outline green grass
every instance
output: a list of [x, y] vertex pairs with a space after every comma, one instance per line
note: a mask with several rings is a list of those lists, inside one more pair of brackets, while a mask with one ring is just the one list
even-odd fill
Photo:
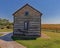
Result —
[[3, 34], [0, 34], [1, 37]]
[[12, 32], [14, 30], [12, 29], [8, 29], [4, 28], [6, 29], [0, 29], [0, 32]]
[[50, 39], [42, 38], [38, 38], [35, 40], [17, 40], [15, 41], [27, 47], [28, 48], [60, 48], [60, 33], [49, 32], [43, 31], [42, 32], [46, 34], [50, 37], [52, 37]]

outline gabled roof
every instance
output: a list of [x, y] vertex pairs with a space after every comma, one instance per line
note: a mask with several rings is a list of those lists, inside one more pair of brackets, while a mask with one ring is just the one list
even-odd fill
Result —
[[41, 14], [42, 16], [42, 13], [37, 10], [28, 4], [25, 4], [24, 6], [19, 9], [14, 13], [12, 14], [14, 15], [18, 12], [23, 8], [26, 6], [29, 6], [30, 7]]

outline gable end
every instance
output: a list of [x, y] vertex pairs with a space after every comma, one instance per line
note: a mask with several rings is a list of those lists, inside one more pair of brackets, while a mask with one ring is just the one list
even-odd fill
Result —
[[26, 6], [28, 6], [35, 10], [36, 11], [40, 13], [40, 16], [43, 14], [37, 10], [28, 4], [25, 5], [19, 9], [14, 13], [12, 14], [14, 15], [18, 12], [23, 8]]

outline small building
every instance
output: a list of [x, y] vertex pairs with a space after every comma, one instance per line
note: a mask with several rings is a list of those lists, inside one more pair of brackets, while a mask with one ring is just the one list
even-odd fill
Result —
[[43, 14], [28, 4], [27, 4], [25, 5], [14, 13], [13, 14], [14, 20], [14, 24], [13, 29], [14, 27], [13, 31], [13, 35], [14, 37], [18, 37], [21, 38], [19, 37], [26, 38], [36, 38], [41, 36], [41, 15]]

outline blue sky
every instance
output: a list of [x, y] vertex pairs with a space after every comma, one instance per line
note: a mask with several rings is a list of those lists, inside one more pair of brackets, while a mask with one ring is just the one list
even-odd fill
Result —
[[42, 18], [42, 23], [45, 24], [60, 24], [60, 0], [0, 0], [0, 18], [5, 18], [11, 20], [9, 21], [13, 21], [13, 17], [12, 14], [17, 10], [27, 3], [29, 4], [38, 10], [43, 13]]

